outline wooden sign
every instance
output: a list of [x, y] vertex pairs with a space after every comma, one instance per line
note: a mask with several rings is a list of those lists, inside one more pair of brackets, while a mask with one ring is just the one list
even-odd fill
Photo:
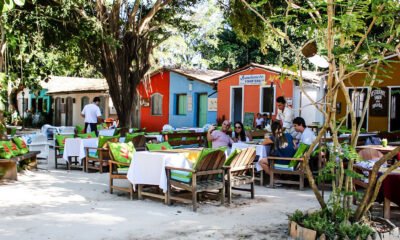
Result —
[[388, 89], [386, 88], [381, 88], [377, 89], [373, 89], [371, 92], [369, 108], [369, 115], [372, 116], [387, 116], [388, 114]]

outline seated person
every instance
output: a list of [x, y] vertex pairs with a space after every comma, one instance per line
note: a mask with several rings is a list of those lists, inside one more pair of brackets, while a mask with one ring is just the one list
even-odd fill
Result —
[[259, 129], [263, 129], [264, 127], [264, 119], [259, 112], [258, 114], [257, 112], [257, 118], [255, 120], [256, 125], [255, 127]]
[[305, 121], [304, 119], [300, 117], [296, 117], [293, 121], [293, 126], [296, 132], [300, 133], [301, 134], [299, 138], [299, 143], [303, 143], [307, 145], [311, 145], [312, 143], [316, 138], [314, 131], [306, 126]]
[[234, 125], [234, 130], [232, 133], [232, 138], [234, 142], [248, 142], [252, 140], [252, 136], [246, 131], [245, 130], [243, 125], [240, 121], [236, 121]]
[[[265, 140], [263, 144], [273, 144], [271, 151], [271, 156], [284, 157], [291, 157], [296, 153], [294, 142], [292, 136], [288, 133], [284, 133], [280, 122], [276, 121], [272, 123], [271, 129], [273, 135]], [[268, 158], [262, 158], [259, 162], [264, 171], [269, 174], [270, 173], [270, 169], [269, 165]], [[281, 164], [286, 164], [289, 162], [282, 160], [280, 161], [278, 160], [274, 163]]]
[[212, 142], [212, 148], [216, 148], [224, 146], [231, 147], [233, 142], [231, 138], [228, 134], [228, 132], [230, 128], [230, 123], [227, 119], [222, 123], [222, 127], [221, 130], [217, 130], [216, 131], [215, 126], [210, 126], [207, 133], [207, 140], [211, 142]]

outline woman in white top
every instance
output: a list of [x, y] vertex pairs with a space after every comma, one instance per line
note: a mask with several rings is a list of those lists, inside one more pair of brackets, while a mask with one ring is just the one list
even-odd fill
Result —
[[234, 125], [234, 130], [232, 133], [232, 138], [234, 142], [247, 142], [252, 140], [252, 138], [250, 134], [246, 131], [245, 130], [243, 125], [240, 121], [236, 121]]
[[256, 124], [256, 128], [260, 129], [264, 128], [264, 119], [259, 112], [258, 114], [257, 112], [257, 118], [255, 120]]

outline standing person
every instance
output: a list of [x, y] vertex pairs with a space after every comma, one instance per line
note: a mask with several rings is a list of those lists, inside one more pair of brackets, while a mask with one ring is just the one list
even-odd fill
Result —
[[207, 140], [212, 142], [212, 148], [216, 148], [224, 146], [226, 146], [230, 148], [232, 145], [233, 141], [229, 135], [227, 134], [230, 128], [230, 123], [228, 120], [224, 120], [226, 121], [223, 121], [221, 130], [215, 130], [215, 126], [211, 126], [208, 131], [207, 134]]
[[90, 130], [91, 132], [95, 131], [95, 132], [98, 137], [97, 124], [98, 122], [102, 122], [101, 113], [99, 106], [100, 102], [100, 98], [96, 96], [93, 100], [93, 103], [89, 104], [87, 104], [84, 108], [81, 113], [81, 116], [85, 118], [85, 127], [84, 132], [87, 133], [87, 129], [88, 125], [90, 126]]
[[283, 128], [283, 131], [292, 135], [292, 137], [296, 137], [297, 134], [293, 127], [292, 123], [294, 118], [294, 115], [292, 110], [290, 107], [286, 106], [286, 101], [284, 97], [280, 96], [276, 99], [277, 103], [278, 113], [277, 112], [276, 120], [280, 121]]
[[257, 113], [257, 117], [256, 120], [255, 118], [256, 128], [260, 129], [264, 128], [264, 119], [260, 113]]
[[296, 117], [293, 121], [293, 126], [296, 132], [301, 133], [300, 139], [299, 143], [303, 143], [307, 145], [311, 145], [312, 143], [316, 138], [315, 134], [311, 129], [306, 126], [305, 121], [302, 117]]
[[240, 121], [236, 121], [234, 125], [234, 130], [232, 133], [232, 138], [234, 142], [247, 142], [252, 140], [252, 138], [250, 134], [246, 131], [245, 130], [243, 125]]

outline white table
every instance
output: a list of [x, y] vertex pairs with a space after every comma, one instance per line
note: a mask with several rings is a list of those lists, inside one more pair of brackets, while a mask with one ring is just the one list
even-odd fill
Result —
[[128, 180], [135, 186], [135, 184], [152, 185], [158, 185], [163, 191], [165, 194], [167, 191], [167, 178], [165, 168], [167, 166], [190, 169], [192, 164], [185, 158], [185, 153], [175, 153], [155, 152], [143, 151], [141, 152], [136, 152], [133, 157], [127, 175]]
[[64, 158], [67, 162], [69, 157], [77, 157], [81, 164], [82, 163], [82, 159], [86, 157], [85, 147], [92, 147], [97, 148], [98, 144], [98, 138], [89, 138], [85, 139], [77, 138], [67, 138], [66, 140], [65, 138], [65, 143], [63, 155], [63, 160]]
[[202, 128], [197, 128], [189, 127], [191, 128], [186, 128], [182, 127], [184, 128], [176, 128], [175, 131], [183, 131], [187, 130], [197, 132], [195, 133], [200, 133], [204, 132], [204, 129]]
[[[239, 143], [233, 143], [231, 152], [235, 150], [236, 149], [242, 149], [252, 147], [256, 148], [256, 155], [259, 156], [259, 159], [268, 157], [268, 152], [270, 146], [255, 144], [249, 144], [241, 142], [237, 142]], [[261, 172], [262, 168], [259, 163], [258, 161], [256, 164], [256, 170]]]

